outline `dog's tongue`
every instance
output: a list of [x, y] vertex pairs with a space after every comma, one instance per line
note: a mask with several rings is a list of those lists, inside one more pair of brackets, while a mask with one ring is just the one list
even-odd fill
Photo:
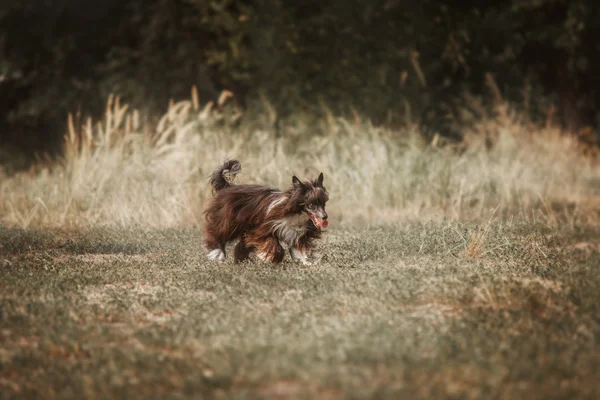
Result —
[[328, 226], [328, 220], [319, 220], [318, 223], [320, 227], [325, 228]]

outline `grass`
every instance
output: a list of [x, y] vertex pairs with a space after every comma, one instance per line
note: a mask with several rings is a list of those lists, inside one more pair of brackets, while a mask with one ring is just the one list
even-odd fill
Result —
[[200, 248], [198, 231], [185, 229], [159, 230], [2, 230], [1, 314], [0, 389], [3, 398], [198, 398], [525, 398], [591, 398], [598, 395], [600, 376], [600, 307], [597, 300], [600, 287], [600, 231], [592, 230], [563, 234], [544, 225], [492, 222], [485, 237], [487, 252], [471, 253], [468, 237], [482, 228], [476, 224], [430, 222], [383, 228], [333, 230], [325, 239], [323, 260], [316, 266], [305, 269], [288, 261], [278, 268], [264, 263], [220, 264], [206, 261]]
[[[308, 124], [301, 118], [283, 128], [280, 137], [265, 123], [250, 121], [235, 127], [229, 121], [237, 115], [211, 113], [208, 107], [201, 108], [195, 100], [173, 104], [156, 126], [141, 124], [136, 113], [112, 98], [107, 105], [105, 120], [96, 123], [73, 123], [65, 139], [66, 151], [61, 164], [41, 165], [33, 172], [0, 179], [0, 219], [8, 227], [78, 227], [99, 226], [151, 228], [200, 227], [202, 222], [201, 210], [210, 193], [207, 183], [209, 174], [229, 156], [242, 160], [243, 182], [266, 183], [276, 187], [288, 187], [293, 174], [313, 177], [324, 171], [326, 185], [331, 194], [331, 216], [339, 225], [378, 224], [396, 220], [433, 219], [486, 219], [490, 209], [498, 207], [498, 213], [531, 219], [552, 219], [556, 208], [568, 208], [571, 224], [589, 218], [597, 205], [599, 167], [588, 157], [581, 157], [582, 149], [575, 138], [552, 127], [531, 128], [508, 113], [477, 126], [474, 132], [467, 132], [461, 149], [425, 142], [415, 125], [394, 130], [373, 127], [367, 121], [330, 118], [318, 124]], [[494, 147], [485, 149], [485, 136], [493, 137]]]
[[[459, 146], [440, 146], [440, 139], [424, 141], [415, 125], [388, 131], [363, 122], [333, 118], [311, 126], [302, 118], [286, 126], [279, 137], [260, 120], [240, 123], [235, 113], [215, 114], [193, 100], [174, 104], [156, 126], [139, 123], [139, 115], [111, 98], [103, 122], [70, 123], [64, 160], [0, 180], [0, 398], [544, 398], [596, 398], [600, 393], [600, 313], [599, 168], [574, 139], [552, 127], [530, 127], [509, 113], [480, 122]], [[322, 170], [331, 199], [327, 206], [331, 221], [316, 265], [305, 268], [287, 261], [279, 267], [259, 262], [217, 264], [206, 260], [201, 244], [202, 208], [210, 193], [205, 178], [226, 156], [242, 159], [244, 181], [287, 186], [293, 174], [314, 176]], [[485, 136], [494, 146], [485, 147]]]

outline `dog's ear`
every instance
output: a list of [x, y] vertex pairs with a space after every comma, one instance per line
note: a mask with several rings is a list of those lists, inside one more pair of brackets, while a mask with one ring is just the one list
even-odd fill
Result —
[[295, 176], [293, 176], [292, 181], [293, 185], [296, 187], [304, 187], [304, 184]]
[[318, 186], [323, 187], [323, 183], [324, 177], [322, 171], [319, 176], [318, 175], [317, 184]]

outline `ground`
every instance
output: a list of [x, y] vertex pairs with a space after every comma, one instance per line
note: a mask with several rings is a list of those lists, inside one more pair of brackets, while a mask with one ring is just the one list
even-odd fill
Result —
[[78, 231], [0, 229], [0, 398], [278, 398], [526, 398], [530, 399], [595, 398], [600, 395], [600, 235], [598, 228], [550, 226], [531, 223], [501, 222], [470, 224], [449, 221], [354, 229], [332, 227], [323, 241], [321, 261], [312, 267], [293, 264], [288, 259], [280, 267], [255, 261], [238, 265], [206, 261], [199, 231], [193, 229], [145, 231], [106, 229]]

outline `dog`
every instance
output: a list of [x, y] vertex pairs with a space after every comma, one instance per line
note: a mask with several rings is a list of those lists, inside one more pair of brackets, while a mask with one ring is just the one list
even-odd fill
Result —
[[306, 265], [313, 264], [307, 259], [315, 246], [315, 241], [321, 237], [323, 228], [328, 227], [328, 216], [325, 208], [330, 196], [323, 184], [323, 172], [314, 180], [301, 181], [293, 175], [291, 187], [284, 191], [276, 190], [264, 185], [232, 184], [235, 177], [241, 170], [241, 163], [236, 160], [229, 160], [212, 173], [209, 181], [214, 195], [205, 209], [204, 240], [209, 259], [222, 261], [226, 259], [226, 244], [239, 238], [234, 250], [234, 264], [247, 260], [254, 251], [259, 258], [277, 264], [282, 262], [287, 250], [293, 260]]

